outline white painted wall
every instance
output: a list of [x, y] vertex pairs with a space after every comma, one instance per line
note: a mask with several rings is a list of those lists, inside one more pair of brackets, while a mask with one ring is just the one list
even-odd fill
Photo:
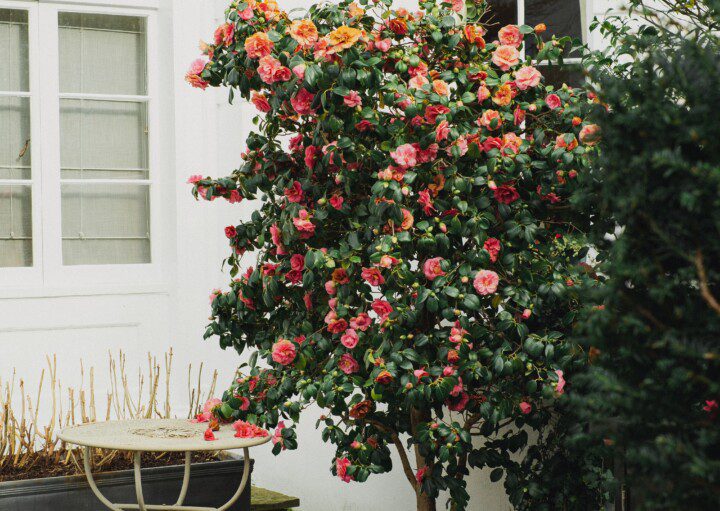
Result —
[[[225, 0], [126, 0], [130, 5], [158, 5], [159, 45], [158, 71], [160, 122], [162, 201], [164, 224], [153, 240], [161, 245], [164, 270], [157, 281], [105, 287], [101, 277], [45, 289], [41, 284], [6, 290], [0, 280], [0, 378], [7, 379], [15, 368], [31, 390], [35, 386], [48, 354], [58, 354], [59, 376], [65, 387], [79, 384], [79, 358], [96, 367], [97, 392], [100, 397], [107, 391], [107, 351], [121, 348], [127, 353], [131, 368], [146, 364], [147, 351], [160, 356], [174, 346], [176, 371], [173, 381], [173, 409], [181, 414], [187, 409], [187, 388], [185, 370], [188, 363], [219, 369], [221, 387], [229, 381], [240, 358], [233, 352], [220, 350], [214, 341], [201, 341], [208, 314], [207, 296], [212, 288], [225, 286], [229, 277], [220, 272], [220, 264], [228, 249], [222, 228], [251, 213], [253, 204], [246, 202], [234, 206], [194, 201], [185, 182], [190, 174], [226, 175], [238, 164], [254, 111], [239, 101], [233, 106], [226, 104], [227, 90], [193, 90], [182, 80], [188, 64], [199, 55], [198, 40], [210, 38], [226, 4]], [[302, 509], [310, 511], [362, 511], [376, 510], [413, 511], [415, 498], [400, 471], [372, 478], [365, 484], [344, 484], [329, 473], [334, 448], [322, 443], [314, 428], [317, 411], [311, 410], [304, 416], [299, 431], [300, 449], [274, 458], [269, 449], [257, 448], [253, 453], [257, 461], [254, 479], [256, 484], [301, 497]], [[473, 474], [470, 480], [471, 510], [505, 511], [510, 509], [502, 487], [490, 484], [486, 471]], [[309, 5], [307, 0], [280, 0], [284, 9]], [[591, 12], [604, 13], [608, 1], [598, 2]], [[92, 0], [88, 3], [115, 5], [113, 0]], [[414, 0], [402, 0], [404, 6], [418, 5]], [[225, 143], [215, 143], [221, 132]]]

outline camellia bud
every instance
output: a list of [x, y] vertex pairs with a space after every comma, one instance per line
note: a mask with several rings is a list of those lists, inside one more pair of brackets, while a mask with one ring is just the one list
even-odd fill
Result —
[[461, 277], [461, 282], [463, 283], [467, 283], [469, 281], [469, 277], [465, 276]]
[[317, 201], [319, 205], [324, 205], [328, 202], [327, 201], [324, 197], [322, 198], [321, 198]]
[[409, 382], [407, 384], [406, 382], [405, 389], [407, 390], [411, 390], [413, 388], [413, 384]]
[[547, 28], [546, 24], [542, 23], [538, 24], [534, 27], [534, 30], [536, 34], [540, 34], [546, 31], [548, 29]]

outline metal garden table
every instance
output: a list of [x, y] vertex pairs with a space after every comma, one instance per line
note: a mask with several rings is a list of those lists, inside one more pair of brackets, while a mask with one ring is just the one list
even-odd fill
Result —
[[[99, 500], [108, 508], [113, 511], [137, 510], [142, 511], [226, 511], [239, 499], [247, 484], [250, 471], [249, 448], [263, 444], [269, 441], [271, 437], [247, 438], [235, 438], [233, 429], [228, 426], [221, 427], [220, 431], [214, 432], [215, 441], [206, 441], [203, 436], [208, 424], [193, 423], [180, 419], [142, 419], [138, 420], [113, 421], [83, 424], [66, 428], [59, 435], [60, 439], [68, 443], [84, 447], [84, 469], [90, 487]], [[216, 451], [243, 448], [244, 462], [243, 475], [238, 489], [227, 503], [219, 507], [183, 506], [189, 484], [192, 453], [202, 451]], [[143, 497], [141, 474], [141, 456], [143, 452], [185, 452], [185, 468], [182, 486], [177, 502], [171, 505], [154, 505], [146, 504]], [[134, 474], [137, 504], [113, 504], [98, 489], [91, 471], [91, 448], [127, 451], [134, 452]]]

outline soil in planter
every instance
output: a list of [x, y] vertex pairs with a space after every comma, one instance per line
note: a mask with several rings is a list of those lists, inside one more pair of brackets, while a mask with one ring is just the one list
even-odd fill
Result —
[[[23, 466], [14, 466], [11, 457], [0, 458], [0, 482], [62, 476], [69, 476], [83, 474], [82, 463], [82, 455], [76, 451], [75, 458], [81, 466], [77, 466], [71, 461], [65, 462], [67, 451], [59, 451], [52, 456], [40, 455], [30, 456]], [[184, 464], [185, 454], [181, 452], [174, 453], [142, 453], [142, 467], [158, 467]], [[124, 454], [116, 454], [103, 464], [101, 469], [94, 469], [94, 471], [108, 472], [131, 469], [133, 468], [133, 461], [131, 456]], [[195, 452], [192, 457], [192, 462], [197, 463], [215, 461], [222, 458], [219, 453], [207, 452]], [[98, 462], [100, 458], [96, 457], [94, 462]]]

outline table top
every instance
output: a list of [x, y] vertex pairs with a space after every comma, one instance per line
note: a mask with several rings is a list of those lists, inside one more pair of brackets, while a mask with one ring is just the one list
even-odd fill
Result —
[[208, 423], [193, 423], [185, 419], [138, 419], [89, 423], [67, 427], [60, 432], [59, 438], [68, 443], [84, 446], [114, 450], [154, 452], [216, 451], [257, 446], [269, 442], [272, 436], [252, 438], [235, 438], [235, 433], [230, 425], [222, 425], [219, 431], [214, 432], [215, 441], [205, 441], [204, 433], [208, 427]]

